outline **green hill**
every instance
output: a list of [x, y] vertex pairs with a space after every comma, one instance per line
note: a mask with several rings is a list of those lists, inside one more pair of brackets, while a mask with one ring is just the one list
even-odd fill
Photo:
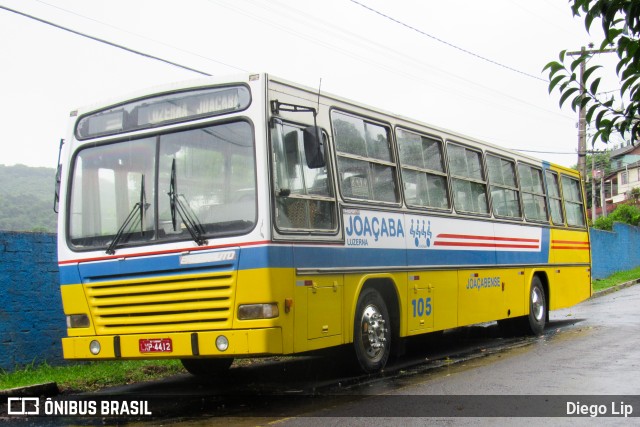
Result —
[[56, 232], [57, 217], [53, 210], [55, 168], [31, 167], [22, 165], [8, 166], [0, 165], [0, 230], [7, 231], [27, 231]]

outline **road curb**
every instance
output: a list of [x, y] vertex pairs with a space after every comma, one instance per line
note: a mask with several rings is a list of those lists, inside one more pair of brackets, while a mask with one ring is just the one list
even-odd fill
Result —
[[630, 287], [640, 283], [640, 278], [636, 279], [616, 285], [606, 289], [598, 291], [592, 294], [591, 298], [595, 298], [610, 294], [618, 291], [622, 289]]
[[50, 397], [58, 395], [60, 392], [56, 382], [50, 382], [49, 383], [45, 383], [13, 388], [10, 389], [0, 390], [0, 396], [15, 397], [30, 397], [37, 396]]

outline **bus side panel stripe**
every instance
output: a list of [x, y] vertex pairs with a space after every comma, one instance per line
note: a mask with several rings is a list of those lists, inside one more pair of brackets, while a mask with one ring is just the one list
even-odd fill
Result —
[[223, 262], [215, 262], [198, 265], [181, 265], [179, 254], [97, 262], [81, 263], [79, 267], [75, 265], [60, 266], [61, 284], [81, 283], [81, 277], [84, 282], [111, 280], [115, 277], [130, 277], [134, 275], [150, 276], [172, 274], [188, 273], [213, 269], [217, 271], [244, 270], [266, 268], [362, 268], [383, 266], [405, 268], [411, 265], [420, 265], [459, 266], [463, 268], [467, 265], [500, 265], [543, 264], [549, 261], [550, 231], [543, 228], [541, 250], [528, 251], [518, 250], [492, 250], [416, 248], [410, 249], [357, 248], [329, 245], [294, 245], [278, 244], [244, 247], [236, 249], [237, 256], [232, 260]]

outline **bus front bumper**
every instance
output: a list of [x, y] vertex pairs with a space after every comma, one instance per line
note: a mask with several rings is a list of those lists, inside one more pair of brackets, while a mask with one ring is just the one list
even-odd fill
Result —
[[[202, 356], [235, 357], [245, 357], [283, 353], [282, 333], [280, 328], [266, 328], [262, 329], [210, 331], [124, 335], [87, 336], [63, 338], [62, 343], [64, 358], [69, 359], [98, 360], [98, 359], [142, 359], [165, 358], [181, 358]], [[222, 350], [217, 347], [216, 342], [224, 342], [223, 336], [228, 343], [226, 350]]]

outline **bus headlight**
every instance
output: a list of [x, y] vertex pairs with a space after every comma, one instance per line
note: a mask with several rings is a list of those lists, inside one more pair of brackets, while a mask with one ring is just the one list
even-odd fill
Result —
[[225, 336], [221, 335], [217, 337], [215, 342], [216, 346], [216, 347], [219, 351], [223, 352], [227, 350], [229, 346], [229, 342], [227, 338]]
[[93, 355], [97, 355], [99, 354], [101, 350], [101, 346], [99, 341], [95, 340], [92, 340], [89, 347], [90, 351]]
[[270, 303], [266, 304], [252, 304], [240, 305], [238, 308], [238, 319], [242, 320], [263, 319], [268, 319], [275, 318], [279, 316], [279, 311], [277, 303]]
[[89, 317], [85, 314], [76, 314], [74, 315], [68, 315], [66, 318], [67, 328], [86, 328], [90, 326]]

